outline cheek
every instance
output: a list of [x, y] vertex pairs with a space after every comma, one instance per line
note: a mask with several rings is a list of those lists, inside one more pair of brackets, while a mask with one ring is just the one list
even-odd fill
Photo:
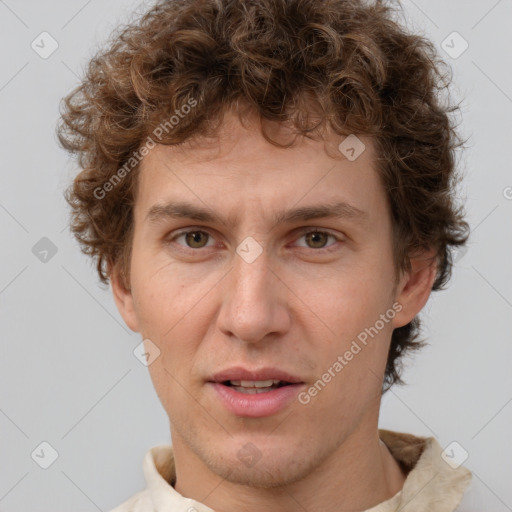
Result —
[[379, 377], [385, 366], [392, 330], [392, 320], [395, 312], [392, 308], [392, 292], [391, 281], [380, 271], [366, 272], [338, 273], [337, 279], [332, 278], [312, 287], [312, 282], [303, 281], [297, 290], [297, 295], [305, 298], [306, 307], [302, 306], [303, 317], [298, 319], [302, 328], [309, 332], [317, 366], [314, 371], [317, 377], [325, 382], [329, 380], [328, 390], [322, 392], [318, 404], [334, 401], [352, 407], [358, 407], [356, 397], [366, 394], [368, 399], [380, 393]]
[[331, 338], [343, 340], [357, 335], [360, 330], [371, 325], [389, 308], [392, 297], [391, 280], [387, 278], [384, 270], [372, 271], [364, 270], [358, 271], [351, 268], [350, 272], [342, 270], [334, 273], [327, 278], [319, 280], [303, 278], [293, 280], [298, 284], [293, 288], [298, 299], [297, 304], [302, 303], [301, 309], [310, 314], [310, 325], [315, 325]]
[[150, 254], [146, 257], [134, 258], [134, 267], [139, 270], [134, 273], [135, 307], [142, 327], [147, 333], [160, 338], [164, 338], [171, 334], [174, 329], [179, 326], [180, 321], [196, 307], [201, 298], [208, 283], [180, 269], [174, 264], [164, 260], [161, 264], [157, 259], [152, 258]]
[[137, 291], [135, 298], [137, 315], [142, 335], [154, 341], [160, 350], [160, 357], [149, 367], [156, 389], [161, 389], [167, 386], [171, 395], [176, 395], [176, 386], [190, 379], [189, 370], [194, 367], [201, 344], [213, 322], [213, 312], [214, 305], [211, 300], [216, 282], [213, 275], [198, 276], [182, 270], [171, 264], [151, 265], [158, 270], [145, 269], [138, 274], [133, 288]]

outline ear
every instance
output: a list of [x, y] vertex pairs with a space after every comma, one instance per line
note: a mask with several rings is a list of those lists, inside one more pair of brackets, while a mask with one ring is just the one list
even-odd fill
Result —
[[426, 303], [430, 295], [437, 272], [437, 260], [435, 250], [429, 250], [411, 258], [410, 263], [410, 270], [401, 276], [396, 290], [395, 301], [399, 303], [402, 308], [395, 316], [393, 320], [393, 327], [395, 328], [403, 326], [411, 322], [414, 318], [422, 309]]
[[124, 320], [127, 326], [134, 332], [139, 332], [137, 316], [135, 310], [133, 297], [131, 289], [127, 288], [123, 275], [124, 275], [117, 265], [114, 265], [109, 268], [110, 281], [114, 298], [117, 308]]

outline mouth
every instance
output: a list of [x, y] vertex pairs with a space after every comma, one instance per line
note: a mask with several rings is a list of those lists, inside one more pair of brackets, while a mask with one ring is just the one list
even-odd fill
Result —
[[218, 373], [206, 382], [214, 392], [214, 396], [227, 411], [238, 416], [253, 418], [268, 416], [275, 414], [290, 406], [305, 383], [301, 379], [290, 374], [274, 368], [265, 368], [253, 371], [240, 367], [236, 367]]
[[269, 379], [269, 380], [254, 381], [236, 380], [227, 380], [219, 383], [241, 393], [250, 394], [257, 394], [266, 393], [285, 386], [290, 386], [294, 384], [292, 383], [280, 380]]

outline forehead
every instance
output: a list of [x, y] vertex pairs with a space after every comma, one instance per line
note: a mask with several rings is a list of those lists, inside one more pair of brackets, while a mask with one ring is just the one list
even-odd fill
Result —
[[[330, 131], [326, 131], [320, 140], [298, 137], [292, 147], [282, 148], [269, 143], [261, 134], [259, 122], [254, 118], [250, 118], [242, 124], [236, 114], [228, 112], [214, 138], [195, 137], [179, 145], [157, 145], [144, 158], [141, 164], [136, 208], [139, 217], [146, 214], [155, 203], [185, 198], [199, 205], [217, 209], [236, 208], [257, 204], [264, 210], [317, 203], [345, 201], [363, 211], [384, 194], [375, 168], [374, 147], [370, 137], [357, 137], [354, 141], [358, 145], [355, 149], [360, 153], [355, 160], [348, 160], [345, 146], [341, 152], [337, 147], [347, 139]], [[283, 143], [293, 140], [293, 134], [290, 128], [274, 123], [268, 126], [271, 137]]]

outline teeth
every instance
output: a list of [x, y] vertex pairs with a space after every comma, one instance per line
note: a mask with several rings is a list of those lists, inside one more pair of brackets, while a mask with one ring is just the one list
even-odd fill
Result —
[[261, 388], [253, 387], [233, 386], [233, 389], [239, 392], [246, 394], [256, 394], [265, 393], [273, 390], [277, 388], [273, 387], [271, 387]]
[[239, 381], [231, 380], [230, 382], [232, 386], [238, 387], [249, 388], [268, 388], [279, 384], [280, 380], [275, 380], [269, 379], [271, 380], [259, 381], [243, 381], [245, 380]]

